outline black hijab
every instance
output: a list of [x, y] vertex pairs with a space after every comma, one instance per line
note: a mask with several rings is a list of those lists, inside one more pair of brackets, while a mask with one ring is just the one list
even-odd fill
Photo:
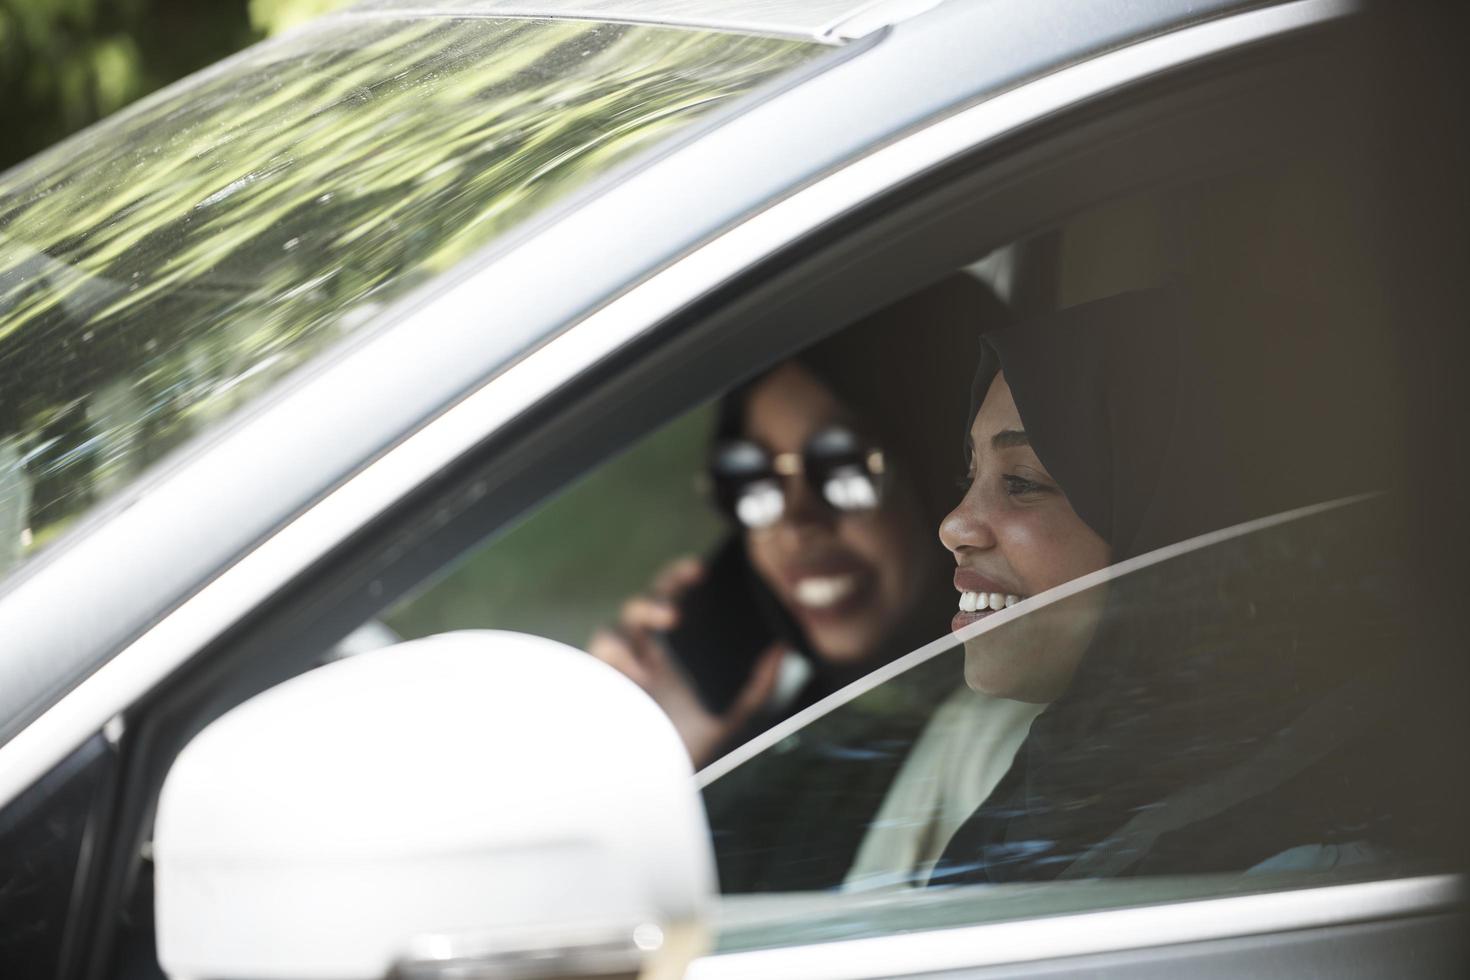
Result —
[[1223, 340], [1211, 337], [1178, 296], [1161, 289], [1122, 294], [1068, 309], [1024, 325], [992, 332], [982, 338], [981, 362], [972, 385], [971, 419], [1001, 367], [1037, 456], [1064, 489], [1076, 513], [1109, 543], [1114, 563], [1223, 527], [1321, 501], [1382, 489], [1388, 481], [1387, 467], [1362, 450], [1386, 439], [1389, 397], [1362, 358], [1332, 378], [1307, 370], [1284, 378], [1282, 368], [1297, 365], [1273, 321], [1230, 327]]
[[[1407, 788], [1391, 776], [1405, 743], [1385, 735], [1408, 666], [1398, 663], [1402, 576], [1395, 573], [1383, 499], [1348, 504], [1268, 533], [1253, 533], [1109, 582], [1104, 617], [1066, 693], [1039, 717], [1004, 781], [952, 840], [930, 883], [1244, 870], [1295, 848], [1397, 846], [1404, 822], [1383, 807], [1385, 798], [1407, 806]], [[1323, 378], [1319, 372], [1281, 379], [1269, 340], [1271, 320], [1241, 326], [1222, 344], [1169, 292], [1153, 291], [1115, 296], [987, 336], [971, 399], [975, 408], [1003, 370], [1034, 450], [1081, 518], [1109, 543], [1114, 562], [1242, 522], [1378, 488], [1387, 478], [1364, 451], [1344, 456], [1344, 432], [1371, 445], [1388, 403], [1367, 364]]]

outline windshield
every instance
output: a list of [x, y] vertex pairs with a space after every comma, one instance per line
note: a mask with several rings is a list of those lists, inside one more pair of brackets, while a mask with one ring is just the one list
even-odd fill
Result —
[[562, 20], [343, 16], [255, 48], [22, 165], [0, 179], [0, 573], [48, 544], [77, 517], [111, 496], [169, 450], [252, 400], [391, 302], [637, 152], [683, 129], [732, 99], [829, 48], [768, 37]]
[[[895, 931], [1453, 868], [1461, 830], [1439, 820], [1444, 774], [1422, 748], [1439, 742], [1432, 662], [1445, 654], [1419, 641], [1401, 562], [1386, 534], [1394, 504], [1370, 497], [1270, 519], [1114, 566], [940, 640], [850, 686], [706, 770], [702, 777], [724, 894], [745, 896], [728, 905], [722, 946], [726, 950], [883, 934]], [[1030, 662], [1068, 636], [1085, 636], [1087, 652], [1065, 695], [1050, 705], [1028, 704], [975, 691], [999, 661]], [[776, 899], [771, 893], [828, 893]]]

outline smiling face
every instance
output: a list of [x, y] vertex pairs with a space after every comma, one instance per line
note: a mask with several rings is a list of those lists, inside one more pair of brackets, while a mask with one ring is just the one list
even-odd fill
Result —
[[[915, 492], [898, 474], [885, 487], [883, 505], [873, 510], [838, 512], [822, 501], [800, 477], [785, 477], [782, 483], [787, 502], [782, 517], [769, 527], [746, 531], [748, 553], [758, 573], [801, 626], [818, 656], [835, 665], [854, 665], [874, 656], [880, 644], [903, 624], [930, 583], [925, 578], [927, 537]], [[755, 386], [745, 401], [744, 436], [774, 453], [800, 453], [812, 435], [838, 423], [862, 432], [861, 420], [854, 419], [828, 388], [802, 367], [790, 362], [774, 370]]]
[[[959, 505], [941, 522], [940, 539], [956, 558], [955, 586], [960, 607], [951, 627], [957, 631], [991, 613], [1108, 565], [1108, 543], [1077, 516], [1065, 495], [1032, 450], [1008, 384], [1000, 374], [991, 385], [970, 430], [972, 461], [969, 487]], [[996, 696], [1039, 703], [1055, 700], [1065, 689], [1101, 616], [1105, 589], [1093, 588], [966, 641], [966, 680], [971, 688]]]

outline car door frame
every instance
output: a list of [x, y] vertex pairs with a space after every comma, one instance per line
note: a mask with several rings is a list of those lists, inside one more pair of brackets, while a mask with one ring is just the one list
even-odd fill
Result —
[[1428, 875], [1406, 878], [1353, 883], [1079, 913], [709, 956], [692, 964], [688, 980], [725, 980], [756, 976], [773, 980], [874, 980], [881, 978], [931, 977], [949, 980], [1013, 980], [1062, 977], [1161, 979], [1182, 976], [1211, 980], [1247, 976], [1334, 976], [1353, 980], [1405, 974], [1412, 964], [1414, 976], [1454, 978], [1470, 959], [1470, 943], [1465, 938], [1467, 887], [1461, 875]]

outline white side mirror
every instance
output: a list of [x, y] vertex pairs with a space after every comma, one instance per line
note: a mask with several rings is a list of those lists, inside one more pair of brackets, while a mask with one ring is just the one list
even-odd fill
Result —
[[156, 926], [160, 962], [172, 980], [365, 980], [383, 976], [677, 976], [702, 947], [704, 911], [716, 888], [706, 823], [683, 744], [663, 713], [633, 682], [581, 652], [541, 638], [502, 632], [464, 632], [405, 643], [323, 666], [259, 695], [214, 722], [181, 752], [163, 787], [155, 828]]

